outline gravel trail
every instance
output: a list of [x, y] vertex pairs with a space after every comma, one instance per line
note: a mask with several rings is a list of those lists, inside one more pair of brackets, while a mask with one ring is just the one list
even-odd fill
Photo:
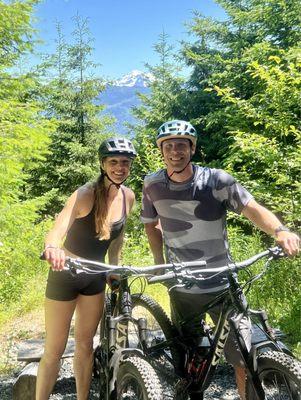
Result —
[[[0, 365], [5, 364], [12, 372], [6, 375], [0, 375], [0, 400], [12, 400], [13, 385], [19, 374], [25, 365], [25, 363], [17, 361], [17, 355], [21, 342], [27, 338], [42, 338], [44, 333], [43, 308], [40, 309], [12, 321], [10, 326], [6, 329], [5, 334], [0, 335]], [[214, 379], [203, 400], [216, 400], [220, 399], [227, 400], [240, 400], [236, 388], [233, 370], [229, 365], [219, 365], [215, 374]], [[67, 357], [63, 362], [58, 379], [50, 399], [53, 400], [76, 400], [75, 381], [73, 377], [72, 364], [72, 359]], [[95, 378], [91, 386], [91, 392], [89, 400], [98, 400], [98, 384]], [[165, 382], [161, 382], [164, 389], [164, 400], [170, 400], [172, 398]]]
[[[219, 399], [228, 400], [240, 400], [236, 390], [235, 385], [233, 370], [229, 365], [220, 365], [216, 371], [214, 380], [205, 395], [204, 400], [215, 400]], [[50, 398], [52, 400], [76, 400], [75, 383], [72, 371], [72, 359], [65, 359], [62, 365], [59, 378], [55, 386], [53, 393]], [[12, 390], [14, 382], [20, 370], [16, 370], [12, 375], [0, 376], [0, 400], [12, 400]], [[89, 400], [99, 400], [98, 395], [98, 386], [95, 378], [92, 383]], [[165, 394], [166, 400], [172, 398], [168, 392]]]

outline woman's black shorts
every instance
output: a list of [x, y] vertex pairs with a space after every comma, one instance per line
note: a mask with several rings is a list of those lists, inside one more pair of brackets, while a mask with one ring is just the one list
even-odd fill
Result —
[[46, 289], [46, 297], [50, 299], [62, 301], [67, 301], [74, 300], [79, 294], [89, 296], [101, 293], [105, 290], [106, 280], [105, 274], [89, 275], [84, 273], [80, 273], [75, 276], [71, 275], [69, 271], [53, 271], [51, 268], [49, 271]]

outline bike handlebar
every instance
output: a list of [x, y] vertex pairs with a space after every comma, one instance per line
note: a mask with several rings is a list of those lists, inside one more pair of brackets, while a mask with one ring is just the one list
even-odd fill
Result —
[[[161, 282], [162, 283], [177, 278], [185, 279], [188, 281], [205, 280], [204, 275], [219, 274], [228, 271], [236, 272], [251, 265], [260, 259], [269, 256], [272, 260], [283, 256], [283, 250], [278, 246], [276, 246], [259, 253], [244, 261], [236, 263], [230, 263], [225, 266], [214, 268], [206, 268], [206, 261], [193, 261], [178, 263], [173, 263], [149, 266], [145, 267], [119, 266], [83, 259], [76, 259], [66, 256], [65, 269], [69, 270], [74, 273], [80, 273], [82, 272], [90, 274], [111, 273], [119, 274], [123, 277], [135, 276], [133, 275], [148, 277], [148, 282], [151, 283]], [[164, 270], [164, 273], [159, 275], [153, 275], [157, 272]]]
[[[148, 281], [150, 283], [164, 282], [180, 277], [185, 278], [192, 281], [205, 279], [202, 275], [219, 274], [228, 271], [237, 272], [253, 264], [257, 261], [264, 257], [269, 256], [275, 259], [284, 256], [283, 250], [279, 246], [275, 246], [257, 254], [246, 260], [236, 263], [230, 263], [226, 266], [219, 267], [213, 268], [206, 268], [198, 270], [193, 271], [191, 279], [190, 278], [191, 271], [184, 270], [184, 274], [180, 272], [180, 274], [175, 271], [170, 272], [164, 275], [151, 277]], [[197, 273], [201, 275], [197, 278], [193, 275], [197, 275]], [[197, 265], [196, 261], [193, 265]], [[186, 262], [182, 265], [187, 264]]]

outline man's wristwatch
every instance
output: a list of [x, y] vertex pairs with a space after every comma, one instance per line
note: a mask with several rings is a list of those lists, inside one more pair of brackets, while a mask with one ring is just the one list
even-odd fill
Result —
[[285, 231], [290, 232], [290, 229], [287, 227], [283, 225], [280, 225], [279, 227], [275, 229], [274, 234], [275, 232], [275, 236], [277, 236], [278, 233], [282, 231]]

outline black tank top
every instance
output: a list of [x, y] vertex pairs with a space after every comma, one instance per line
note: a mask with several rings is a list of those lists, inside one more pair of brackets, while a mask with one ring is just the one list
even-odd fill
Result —
[[75, 219], [68, 232], [64, 244], [65, 248], [72, 253], [80, 257], [97, 261], [104, 262], [105, 257], [110, 243], [119, 236], [125, 224], [126, 218], [126, 203], [125, 194], [123, 188], [121, 187], [123, 198], [123, 206], [122, 217], [111, 225], [110, 239], [104, 240], [98, 240], [95, 225], [95, 203], [90, 213], [84, 217]]

